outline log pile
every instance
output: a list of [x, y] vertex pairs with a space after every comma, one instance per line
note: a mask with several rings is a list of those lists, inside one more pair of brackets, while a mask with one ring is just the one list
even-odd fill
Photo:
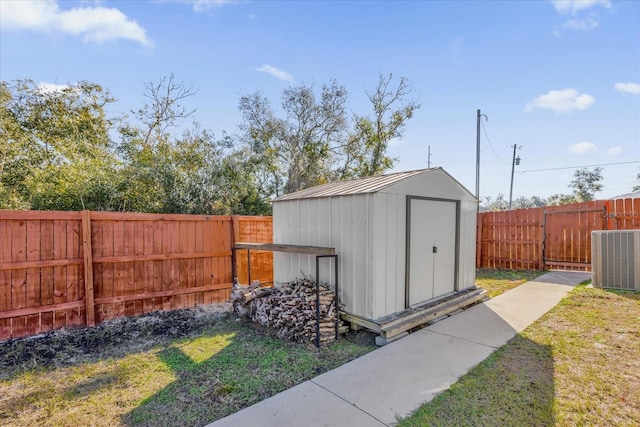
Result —
[[[298, 341], [315, 342], [316, 334], [316, 284], [307, 278], [281, 284], [279, 287], [266, 288], [261, 286], [261, 282], [257, 281], [248, 286], [235, 283], [231, 296], [234, 310], [240, 317], [248, 317], [254, 322], [272, 329], [276, 332], [277, 336]], [[320, 343], [327, 343], [335, 340], [335, 324], [338, 314], [335, 306], [334, 291], [320, 285], [319, 297], [320, 301]], [[344, 333], [347, 329], [339, 319], [339, 332]]]

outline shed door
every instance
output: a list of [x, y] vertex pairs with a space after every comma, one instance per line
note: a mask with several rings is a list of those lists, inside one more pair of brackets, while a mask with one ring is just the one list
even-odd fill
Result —
[[456, 202], [415, 199], [410, 199], [410, 229], [408, 234], [409, 244], [409, 281], [408, 285], [409, 297], [409, 305], [412, 306], [445, 294], [455, 290]]

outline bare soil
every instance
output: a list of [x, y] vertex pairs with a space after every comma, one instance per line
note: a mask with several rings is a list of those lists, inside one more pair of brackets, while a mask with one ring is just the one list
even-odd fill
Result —
[[0, 380], [10, 378], [19, 373], [32, 369], [50, 369], [74, 365], [86, 362], [94, 362], [101, 359], [120, 357], [136, 351], [143, 351], [178, 338], [186, 338], [198, 335], [224, 317], [233, 316], [230, 302], [215, 304], [180, 310], [152, 312], [138, 317], [128, 318], [124, 317], [107, 321], [92, 328], [65, 328], [34, 336], [0, 342]]

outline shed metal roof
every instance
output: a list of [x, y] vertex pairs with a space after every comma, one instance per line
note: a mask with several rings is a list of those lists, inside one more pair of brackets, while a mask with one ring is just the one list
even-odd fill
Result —
[[636, 198], [640, 198], [640, 190], [634, 192], [621, 195], [613, 197], [612, 199], [615, 200], [619, 199]]
[[344, 181], [335, 182], [313, 187], [281, 196], [273, 200], [275, 202], [280, 201], [338, 196], [372, 193], [377, 192], [405, 179], [421, 174], [443, 169], [442, 168], [433, 168], [393, 173], [385, 175], [375, 176]]

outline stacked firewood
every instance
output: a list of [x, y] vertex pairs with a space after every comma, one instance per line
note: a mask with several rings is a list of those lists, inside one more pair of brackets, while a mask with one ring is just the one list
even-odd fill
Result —
[[[235, 312], [240, 316], [247, 316], [253, 321], [276, 331], [277, 336], [298, 341], [316, 341], [316, 284], [307, 278], [281, 284], [277, 287], [268, 288], [262, 287], [260, 281], [255, 281], [249, 286], [234, 284], [231, 299]], [[335, 296], [334, 291], [320, 285], [319, 299], [320, 303], [320, 343], [332, 342], [335, 338], [336, 317], [338, 313], [335, 307]], [[338, 317], [340, 334], [346, 332], [346, 328]]]

